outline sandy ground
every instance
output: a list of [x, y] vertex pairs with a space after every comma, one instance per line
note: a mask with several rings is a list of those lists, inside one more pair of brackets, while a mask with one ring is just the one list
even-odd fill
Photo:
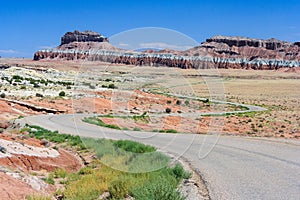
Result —
[[[215, 87], [222, 86], [223, 97], [228, 101], [257, 105], [267, 108], [268, 112], [258, 113], [254, 115], [230, 116], [220, 118], [223, 124], [221, 132], [225, 134], [269, 137], [300, 138], [299, 102], [300, 72], [299, 68], [281, 69], [274, 71], [265, 71], [222, 69], [216, 71], [204, 70], [187, 70], [168, 68], [161, 68], [114, 65], [97, 62], [67, 61], [55, 61], [45, 60], [36, 62], [29, 59], [0, 59], [0, 63], [5, 63], [37, 70], [53, 69], [67, 72], [71, 70], [84, 71], [95, 75], [94, 83], [99, 79], [98, 73], [105, 75], [109, 74], [109, 78], [119, 80], [118, 78], [128, 79], [132, 82], [116, 83], [129, 88], [132, 84], [136, 89], [140, 85], [156, 92], [173, 92], [177, 94], [195, 95], [210, 98]], [[82, 97], [53, 98], [49, 97], [41, 98], [33, 97], [22, 99], [18, 99], [35, 105], [64, 111], [70, 113], [127, 114], [139, 115], [144, 112], [153, 113], [165, 112], [165, 108], [170, 108], [173, 114], [178, 113], [178, 117], [163, 117], [159, 118], [151, 117], [152, 123], [146, 124], [133, 121], [116, 119], [116, 123], [125, 128], [132, 128], [136, 127], [147, 130], [160, 129], [174, 129], [180, 132], [207, 133], [215, 119], [211, 117], [182, 118], [179, 113], [189, 113], [212, 111], [213, 107], [204, 104], [200, 102], [189, 101], [189, 106], [185, 106], [185, 100], [181, 100], [181, 105], [176, 105], [176, 98], [143, 92], [132, 89], [130, 94], [123, 93], [118, 90], [95, 91], [91, 90], [77, 90], [76, 92], [83, 95]], [[8, 120], [23, 116], [35, 114], [45, 114], [28, 109], [18, 105], [14, 105], [1, 101], [0, 127], [6, 128], [9, 124]], [[152, 80], [159, 81], [159, 83], [148, 82]]]

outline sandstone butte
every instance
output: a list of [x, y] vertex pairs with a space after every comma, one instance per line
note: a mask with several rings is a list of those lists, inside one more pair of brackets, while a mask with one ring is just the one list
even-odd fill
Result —
[[167, 50], [169, 49], [155, 51], [155, 50], [140, 52], [131, 51], [117, 48], [110, 44], [107, 38], [98, 33], [90, 31], [79, 32], [80, 31], [68, 32], [61, 38], [61, 43], [58, 47], [51, 49], [38, 50], [34, 55], [34, 60], [50, 59], [63, 60], [79, 60], [100, 61], [119, 64], [136, 65], [159, 66], [176, 67], [185, 69], [196, 68], [194, 69], [205, 68], [225, 68], [244, 69], [271, 70], [289, 67], [287, 68], [300, 67], [300, 42], [292, 43], [271, 38], [266, 40], [240, 37], [216, 36], [208, 39], [199, 46], [183, 51]]

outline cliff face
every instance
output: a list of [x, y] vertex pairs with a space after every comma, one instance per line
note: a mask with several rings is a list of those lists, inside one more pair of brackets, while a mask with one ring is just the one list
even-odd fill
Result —
[[185, 51], [175, 51], [169, 50], [138, 52], [127, 51], [116, 48], [109, 43], [108, 39], [97, 33], [88, 31], [84, 32], [73, 31], [73, 33], [69, 32], [63, 36], [61, 45], [56, 48], [48, 50], [43, 50], [39, 51], [34, 54], [34, 60], [47, 59], [59, 59], [70, 60], [83, 59], [115, 63], [135, 65], [162, 66], [185, 68], [234, 68], [257, 69], [276, 69], [284, 67], [300, 67], [300, 49], [299, 42], [291, 43], [274, 39], [263, 40], [240, 37], [234, 37], [216, 36], [208, 39], [199, 46], [190, 49]]
[[73, 32], [67, 32], [63, 37], [62, 35], [61, 41], [61, 45], [68, 44], [74, 42], [109, 42], [107, 38], [98, 33], [90, 31], [88, 31], [80, 32], [76, 30]]
[[252, 60], [256, 58], [268, 59], [289, 60], [300, 60], [300, 50], [299, 46], [297, 42], [293, 44], [291, 43], [274, 39], [274, 38], [266, 40], [253, 39], [241, 37], [231, 37], [217, 36], [206, 40], [201, 46], [190, 49], [185, 52], [186, 54], [191, 55], [197, 54], [201, 55], [205, 54], [209, 54], [215, 57], [242, 58]]
[[284, 48], [290, 46], [291, 44], [287, 42], [281, 41], [274, 38], [268, 39], [269, 40], [254, 39], [243, 37], [232, 37], [220, 36], [216, 36], [206, 40], [207, 43], [215, 42], [216, 43], [222, 43], [226, 44], [230, 47], [236, 46], [237, 47], [246, 47], [244, 46], [253, 47], [259, 47], [271, 50], [276, 50], [280, 48]]

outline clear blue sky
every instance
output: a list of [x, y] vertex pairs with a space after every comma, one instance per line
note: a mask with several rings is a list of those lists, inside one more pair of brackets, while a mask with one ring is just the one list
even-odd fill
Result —
[[99, 32], [108, 37], [123, 31], [130, 29], [142, 27], [160, 27], [172, 29], [184, 33], [199, 42], [203, 41], [207, 38], [218, 34], [225, 35], [235, 35], [266, 39], [273, 37], [283, 40], [292, 41], [300, 41], [300, 0], [253, 0], [249, 1], [245, 0], [236, 1], [216, 0], [185, 0], [181, 1], [171, 0], [150, 0], [152, 1], [134, 0], [129, 1], [121, 0], [90, 0], [75, 1], [51, 0], [47, 1], [33, 0], [16, 1], [12, 0], [2, 0], [0, 4], [1, 35], [0, 40], [0, 56], [5, 57], [31, 57], [35, 51], [41, 48], [49, 46], [57, 46], [60, 42], [60, 38], [66, 31], [81, 30], [91, 30]]

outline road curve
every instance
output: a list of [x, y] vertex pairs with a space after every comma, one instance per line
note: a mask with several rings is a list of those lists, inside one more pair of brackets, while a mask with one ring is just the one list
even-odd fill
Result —
[[143, 132], [120, 131], [105, 128], [85, 123], [80, 120], [87, 115], [79, 114], [81, 115], [50, 115], [32, 116], [21, 119], [20, 123], [25, 123], [38, 125], [51, 130], [57, 130], [64, 133], [74, 134], [88, 137], [118, 139], [128, 139], [138, 141], [155, 146], [160, 149], [178, 156], [182, 156], [190, 162], [193, 168], [197, 169], [206, 183], [209, 193], [211, 199], [227, 199], [232, 200], [239, 199], [243, 200], [248, 199], [275, 199], [300, 200], [300, 142], [292, 140], [252, 138], [214, 135], [176, 134], [167, 134]]

